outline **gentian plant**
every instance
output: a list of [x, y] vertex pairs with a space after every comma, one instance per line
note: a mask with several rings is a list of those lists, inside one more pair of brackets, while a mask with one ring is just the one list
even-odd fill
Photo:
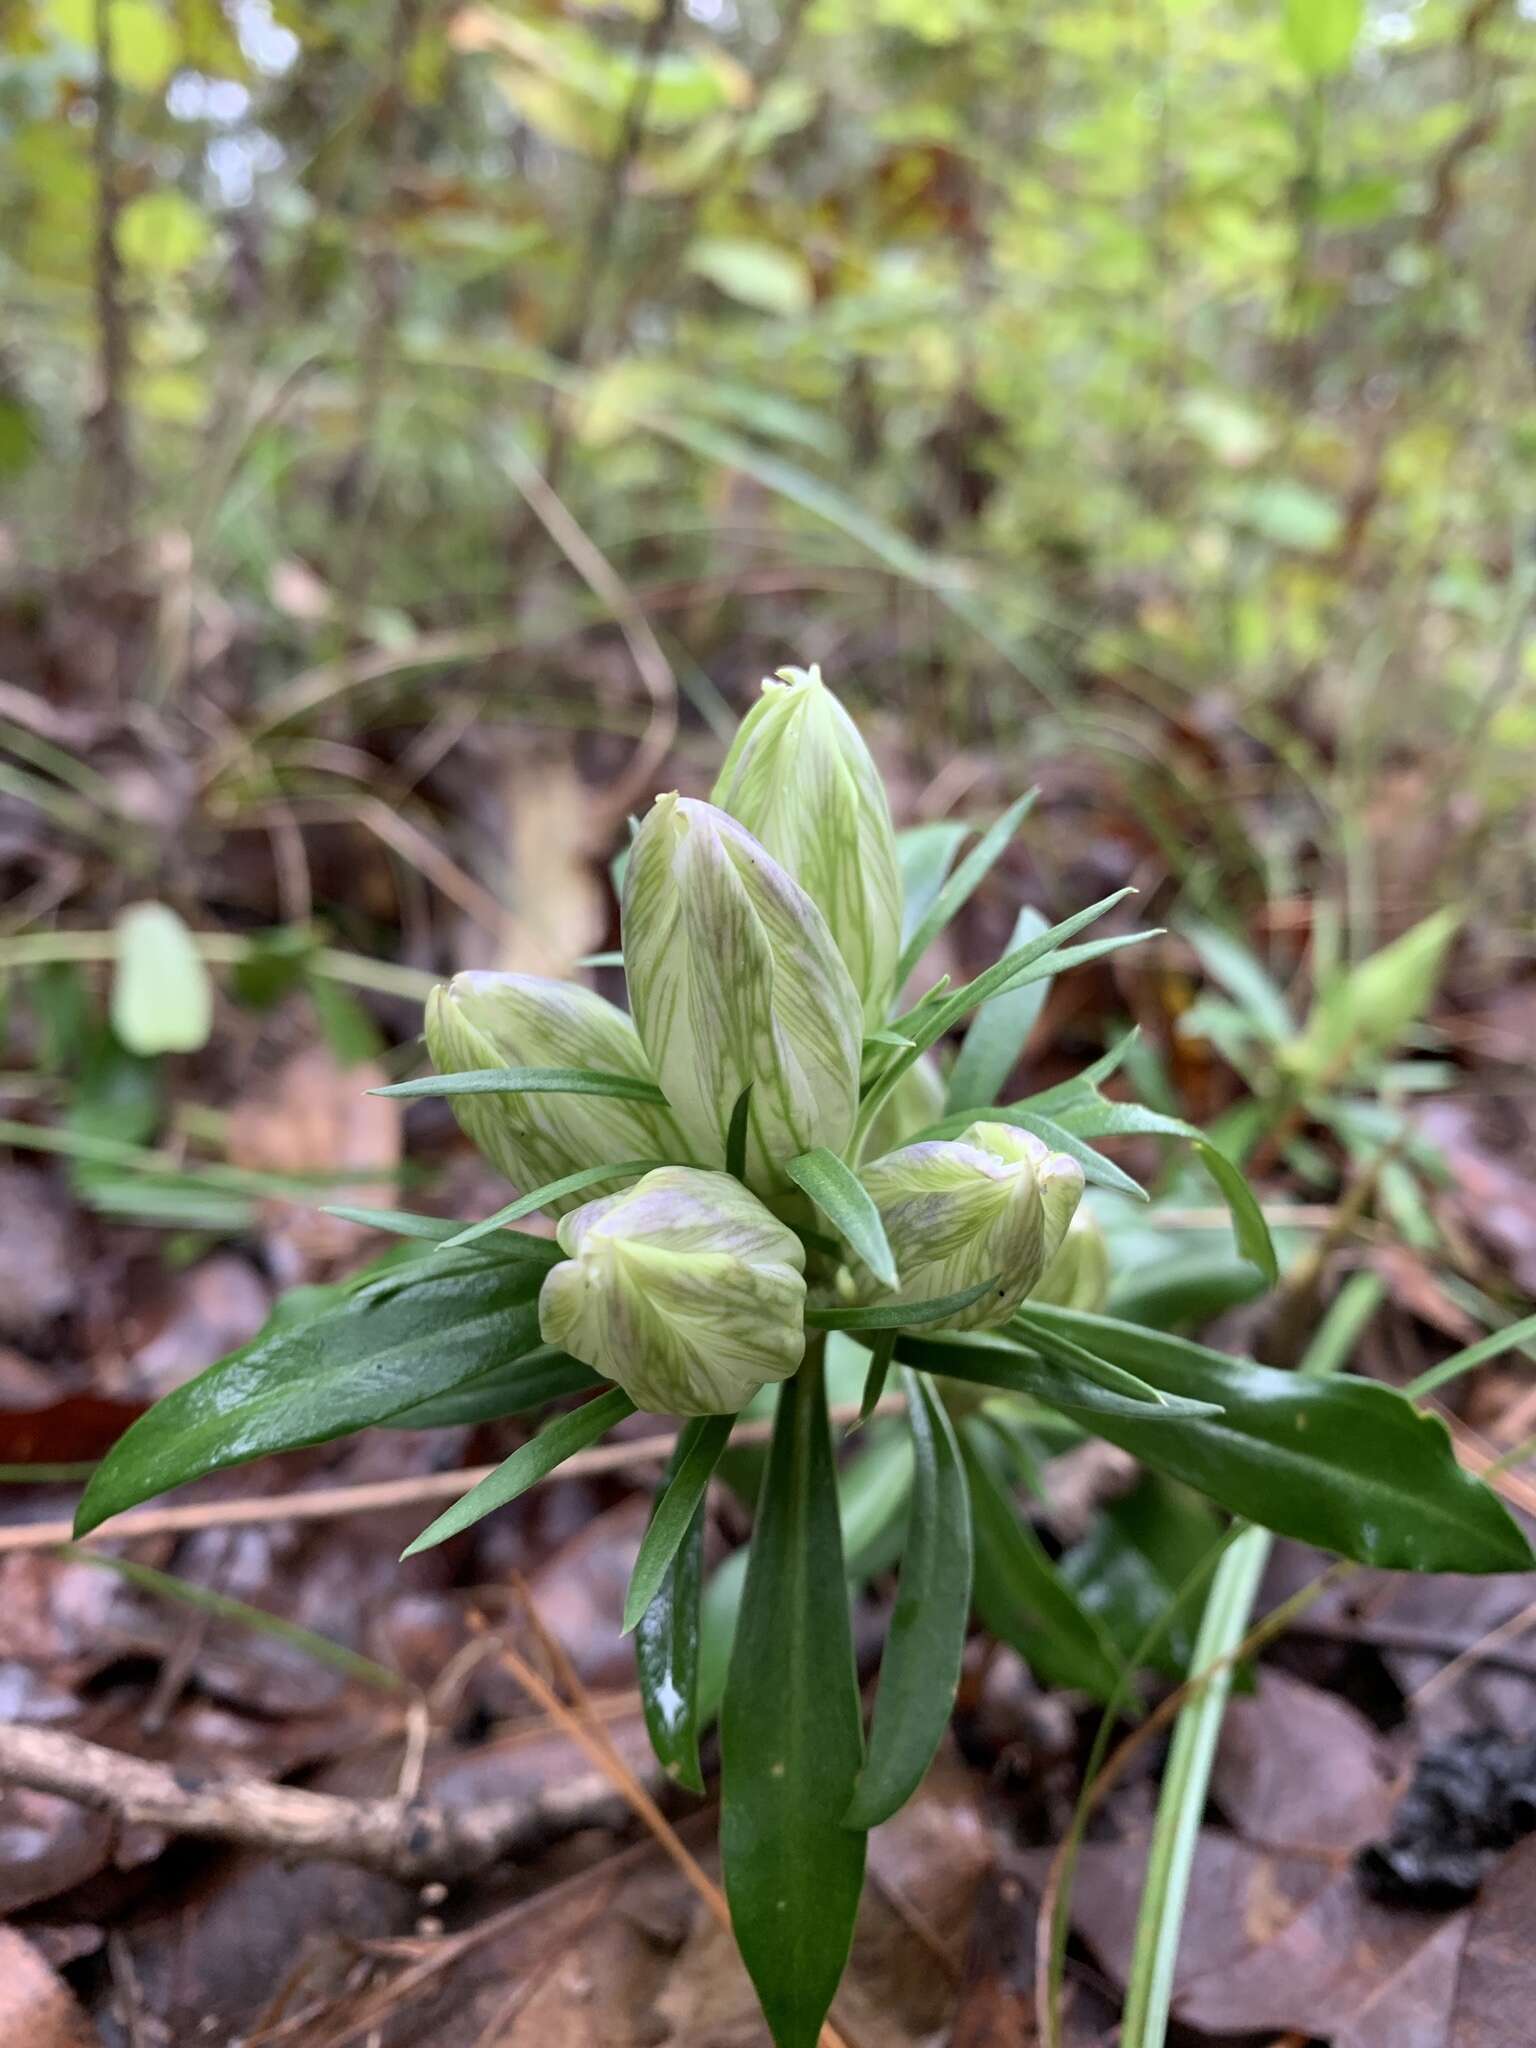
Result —
[[[1129, 892], [1106, 897], [1049, 928], [1027, 911], [1004, 958], [961, 988], [942, 980], [892, 1014], [920, 959], [1019, 829], [1026, 797], [960, 861], [948, 827], [898, 837], [868, 748], [816, 671], [783, 670], [740, 727], [710, 802], [663, 794], [636, 830], [623, 878], [622, 937], [629, 1015], [582, 987], [516, 975], [464, 972], [431, 997], [425, 1037], [437, 1073], [385, 1092], [448, 1097], [468, 1134], [520, 1193], [496, 1215], [467, 1228], [398, 1212], [348, 1211], [416, 1241], [340, 1288], [302, 1290], [249, 1346], [170, 1395], [130, 1429], [90, 1482], [78, 1516], [82, 1533], [150, 1494], [224, 1467], [374, 1425], [426, 1427], [525, 1413], [582, 1394], [416, 1539], [416, 1551], [463, 1532], [640, 1408], [683, 1418], [626, 1603], [648, 1723], [659, 1759], [678, 1784], [701, 1792], [700, 1737], [719, 1690], [700, 1681], [705, 1492], [745, 1408], [774, 1415], [718, 1716], [723, 1874], [739, 1944], [779, 2048], [814, 2045], [848, 1955], [870, 1830], [917, 1787], [950, 1717], [972, 1605], [1051, 1681], [1118, 1698], [1126, 1662], [1085, 1590], [1058, 1570], [1015, 1507], [1009, 1428], [1097, 1433], [1231, 1513], [1376, 1567], [1479, 1572], [1524, 1569], [1529, 1547], [1494, 1495], [1457, 1465], [1443, 1425], [1382, 1384], [1277, 1371], [1105, 1314], [1106, 1248], [1081, 1201], [1086, 1184], [1140, 1192], [1092, 1141], [1132, 1131], [1190, 1141], [1231, 1208], [1239, 1250], [1270, 1279], [1275, 1257], [1257, 1204], [1233, 1165], [1188, 1124], [1102, 1095], [1114, 1056], [1041, 1094], [990, 1107], [1018, 1062], [1046, 979], [1147, 934], [1078, 938]], [[864, 1414], [899, 1407], [906, 1504], [897, 1596], [867, 1730], [856, 1664], [827, 1377], [829, 1344], [860, 1357]], [[511, 1227], [537, 1210], [557, 1216], [555, 1241]], [[945, 1072], [934, 1056], [969, 1025]]]

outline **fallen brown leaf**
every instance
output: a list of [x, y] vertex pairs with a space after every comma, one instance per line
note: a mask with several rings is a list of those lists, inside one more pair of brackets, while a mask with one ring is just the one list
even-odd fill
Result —
[[1536, 1879], [1536, 1835], [1513, 1849], [1488, 1879], [1470, 1913], [1455, 1991], [1448, 2048], [1527, 2048], [1536, 2030]]
[[26, 1938], [14, 1928], [0, 1924], [0, 2042], [26, 2048], [100, 2048], [101, 2037], [62, 1980]]

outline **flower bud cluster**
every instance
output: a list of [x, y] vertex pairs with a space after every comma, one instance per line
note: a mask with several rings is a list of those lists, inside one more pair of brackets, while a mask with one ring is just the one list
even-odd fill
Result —
[[[732, 1412], [798, 1367], [805, 1347], [806, 1247], [790, 1224], [809, 1215], [789, 1165], [808, 1151], [848, 1157], [858, 1118], [864, 1034], [887, 1020], [901, 943], [901, 881], [886, 794], [861, 735], [815, 671], [783, 670], [742, 724], [709, 803], [665, 793], [640, 824], [627, 863], [620, 918], [631, 1015], [577, 985], [514, 974], [462, 973], [432, 994], [425, 1019], [429, 1052], [443, 1074], [490, 1068], [571, 1068], [641, 1086], [626, 1093], [539, 1091], [454, 1095], [455, 1114], [486, 1156], [524, 1192], [603, 1164], [663, 1161], [624, 1191], [585, 1202], [579, 1193], [550, 1201], [565, 1259], [548, 1274], [540, 1301], [544, 1338], [620, 1384], [639, 1406], [682, 1414]], [[996, 1284], [950, 1323], [968, 1329], [1002, 1321], [1065, 1260], [1083, 1176], [1075, 1163], [1010, 1125], [977, 1121], [956, 1141], [900, 1144], [940, 1112], [942, 1089], [931, 1063], [917, 1062], [881, 1111], [872, 1137], [884, 1154], [862, 1170], [900, 1274], [893, 1292], [852, 1259], [838, 1280], [845, 1299], [925, 1303], [990, 1281]]]

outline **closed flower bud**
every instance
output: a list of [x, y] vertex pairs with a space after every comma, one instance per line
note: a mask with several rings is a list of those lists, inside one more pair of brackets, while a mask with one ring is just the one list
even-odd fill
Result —
[[[465, 971], [432, 992], [426, 1008], [425, 1030], [429, 1053], [440, 1074], [505, 1066], [583, 1067], [648, 1080], [653, 1078], [633, 1022], [611, 1003], [577, 984], [515, 974]], [[532, 1093], [452, 1097], [457, 1120], [479, 1149], [517, 1188], [527, 1191], [586, 1167], [635, 1159], [687, 1159], [690, 1155], [674, 1119], [662, 1107], [594, 1095]], [[570, 1209], [583, 1199], [579, 1194], [549, 1206]]]
[[[918, 1143], [889, 1154], [863, 1169], [860, 1177], [878, 1207], [901, 1280], [895, 1298], [917, 1302], [947, 1296], [994, 1278], [997, 1284], [976, 1303], [936, 1327], [974, 1329], [1004, 1322], [1037, 1284], [1063, 1240], [1083, 1189], [1083, 1172], [1071, 1158], [1055, 1153], [1031, 1134], [1006, 1125], [982, 1121], [971, 1125], [957, 1140]], [[879, 1289], [866, 1272], [855, 1276], [865, 1300], [877, 1300], [891, 1291]]]
[[1090, 1209], [1078, 1206], [1058, 1249], [1030, 1294], [1029, 1300], [1091, 1314], [1102, 1313], [1108, 1300], [1111, 1276], [1109, 1252], [1101, 1227]]
[[625, 878], [622, 921], [625, 963], [635, 1021], [654, 1070], [696, 1159], [710, 1167], [724, 1164], [731, 1113], [750, 1085], [746, 1178], [764, 1196], [781, 1196], [790, 1185], [782, 1168], [793, 1157], [816, 1146], [842, 1153], [851, 1135], [856, 1115], [862, 1036], [859, 999], [821, 913], [805, 892], [742, 825], [712, 805], [671, 794], [659, 797], [634, 840]]
[[883, 783], [860, 732], [815, 669], [785, 668], [764, 684], [761, 699], [741, 723], [713, 792], [712, 801], [746, 826], [802, 886], [821, 910], [858, 990], [868, 1026], [883, 1025], [890, 1007], [901, 944], [902, 890], [893, 826]]
[[688, 1168], [655, 1169], [624, 1193], [588, 1203], [559, 1222], [558, 1240], [568, 1259], [547, 1274], [539, 1299], [543, 1338], [617, 1382], [640, 1408], [681, 1415], [737, 1413], [765, 1383], [783, 1380], [797, 1369], [804, 1351], [804, 1251], [799, 1239], [731, 1176]]

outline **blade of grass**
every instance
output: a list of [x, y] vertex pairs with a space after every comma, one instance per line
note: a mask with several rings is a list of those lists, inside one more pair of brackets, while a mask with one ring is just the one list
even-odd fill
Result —
[[[1239, 1530], [1218, 1565], [1196, 1639], [1188, 1695], [1176, 1723], [1152, 1833], [1122, 2017], [1121, 2048], [1164, 2048], [1177, 1956], [1199, 1828], [1204, 1813], [1215, 1752], [1233, 1679], [1235, 1654], [1244, 1637], [1274, 1539], [1268, 1530], [1250, 1525]], [[1345, 1366], [1362, 1329], [1381, 1302], [1385, 1286], [1373, 1273], [1358, 1273], [1344, 1285], [1318, 1329], [1298, 1370], [1309, 1377], [1321, 1377]]]

